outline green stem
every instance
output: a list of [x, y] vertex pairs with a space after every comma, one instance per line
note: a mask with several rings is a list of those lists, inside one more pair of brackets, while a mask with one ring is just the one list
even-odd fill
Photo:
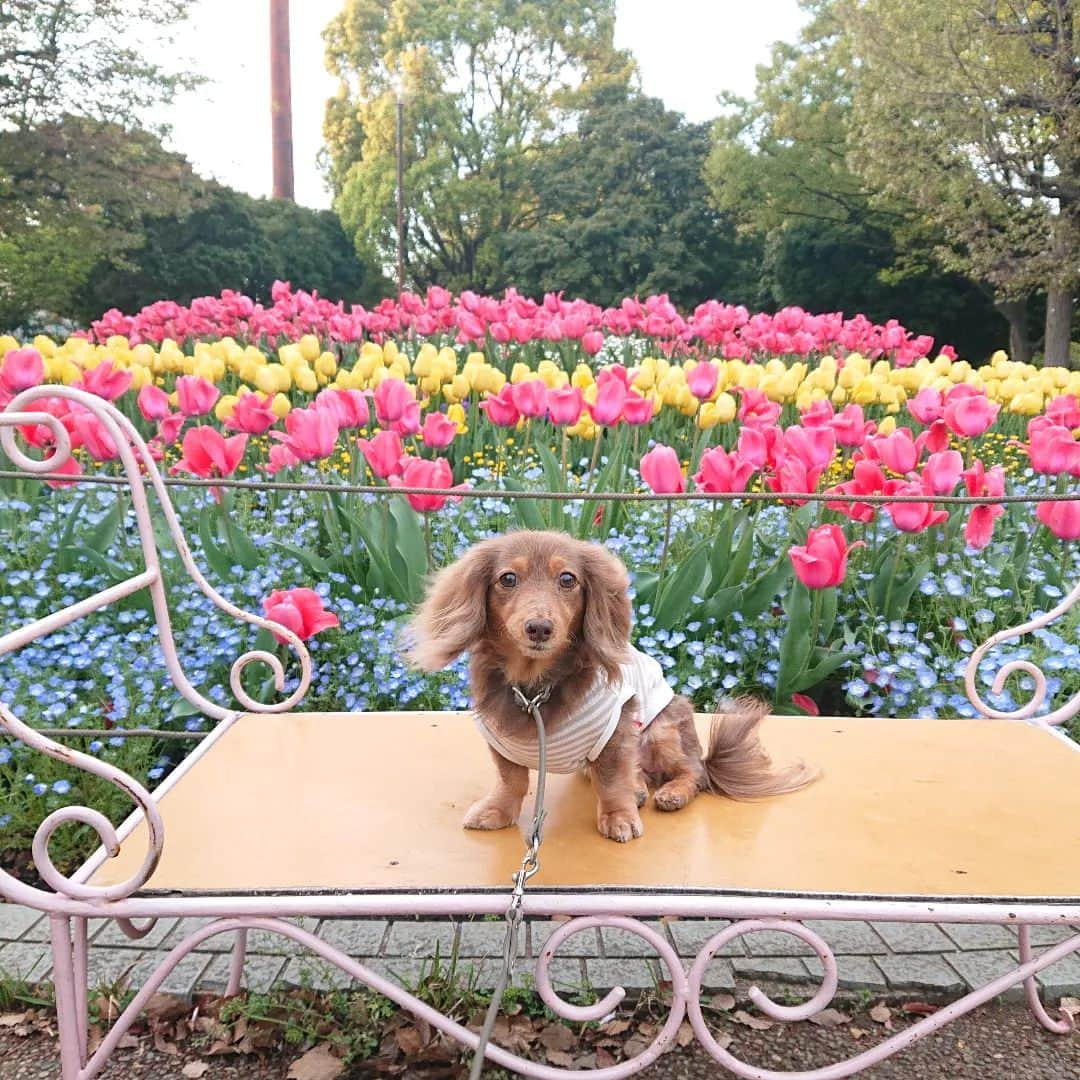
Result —
[[903, 544], [901, 539], [897, 537], [895, 554], [893, 560], [885, 596], [882, 613], [887, 620], [890, 619], [890, 607], [894, 586], [898, 571], [903, 549]]
[[424, 526], [424, 534], [427, 564], [429, 571], [433, 566], [431, 524], [431, 516], [430, 512], [424, 512], [422, 515]]
[[595, 490], [595, 477], [600, 451], [603, 429], [598, 427], [594, 441], [594, 446], [590, 464], [589, 477], [589, 483], [590, 489]]
[[669, 500], [665, 502], [665, 530], [657, 583], [657, 591], [658, 595], [663, 582], [671, 535], [673, 514], [673, 503]]

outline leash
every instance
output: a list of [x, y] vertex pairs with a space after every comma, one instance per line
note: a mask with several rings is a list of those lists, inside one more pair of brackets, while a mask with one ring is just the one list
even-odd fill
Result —
[[523, 917], [523, 903], [526, 882], [539, 871], [540, 865], [538, 855], [545, 816], [544, 801], [546, 778], [546, 737], [539, 706], [547, 701], [552, 689], [548, 685], [530, 699], [518, 686], [512, 688], [517, 704], [532, 717], [536, 727], [539, 748], [536, 791], [531, 829], [521, 865], [512, 878], [514, 886], [505, 918], [506, 928], [502, 968], [498, 977], [473, 1056], [468, 1080], [479, 1080], [482, 1073], [485, 1055], [501, 1005], [502, 997], [512, 976], [516, 961], [519, 934]]

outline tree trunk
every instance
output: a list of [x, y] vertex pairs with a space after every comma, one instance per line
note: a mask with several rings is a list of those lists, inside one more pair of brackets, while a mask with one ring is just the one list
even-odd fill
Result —
[[1009, 323], [1009, 359], [1021, 363], [1031, 363], [1032, 352], [1028, 329], [1028, 299], [1021, 299], [995, 301], [995, 308]]
[[1070, 366], [1070, 346], [1074, 299], [1071, 289], [1053, 285], [1048, 289], [1045, 331], [1045, 354], [1044, 365], [1049, 366]]

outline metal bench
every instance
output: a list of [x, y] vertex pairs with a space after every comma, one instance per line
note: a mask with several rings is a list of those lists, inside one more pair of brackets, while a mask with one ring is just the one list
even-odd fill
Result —
[[[231, 686], [241, 708], [233, 711], [210, 701], [189, 683], [178, 664], [144, 480], [153, 487], [185, 567], [198, 587], [225, 612], [260, 627], [274, 624], [235, 608], [214, 591], [193, 562], [154, 460], [131, 424], [111, 406], [76, 389], [45, 387], [23, 392], [0, 417], [0, 446], [19, 468], [41, 474], [61, 465], [69, 452], [67, 434], [57, 419], [32, 407], [40, 395], [69, 397], [96, 413], [119, 448], [140, 533], [145, 569], [128, 580], [0, 638], [0, 656], [138, 590], [149, 589], [168, 671], [180, 694], [220, 724], [153, 794], [109, 764], [63, 747], [25, 725], [0, 703], [0, 725], [34, 749], [110, 780], [129, 794], [137, 809], [118, 830], [91, 808], [67, 807], [48, 816], [34, 838], [33, 860], [50, 893], [0, 873], [0, 896], [49, 914], [64, 1080], [95, 1077], [142, 1007], [188, 952], [215, 934], [235, 937], [228, 993], [242, 985], [247, 932], [264, 929], [288, 937], [463, 1043], [475, 1047], [477, 1035], [289, 920], [298, 917], [502, 914], [523, 847], [519, 832], [469, 833], [459, 826], [463, 810], [486, 787], [490, 765], [483, 745], [460, 713], [317, 713], [296, 711], [311, 678], [310, 658], [301, 641], [286, 632], [303, 672], [298, 687], [281, 702], [263, 706], [244, 691], [240, 673], [256, 659], [272, 666], [280, 690], [285, 684], [281, 663], [267, 652], [246, 653], [232, 667]], [[1039, 1000], [1035, 975], [1080, 948], [1079, 933], [1035, 955], [1029, 934], [1033, 924], [1080, 924], [1080, 866], [1067, 854], [1080, 846], [1080, 753], [1054, 727], [1080, 710], [1080, 698], [1036, 720], [1046, 689], [1042, 673], [1027, 661], [1005, 665], [997, 683], [1019, 669], [1036, 679], [1034, 699], [1014, 714], [995, 713], [973, 689], [977, 663], [996, 642], [1034, 629], [1035, 622], [991, 637], [971, 658], [966, 686], [983, 719], [941, 720], [771, 717], [763, 739], [777, 757], [802, 756], [824, 766], [824, 780], [794, 795], [748, 804], [705, 796], [674, 816], [645, 809], [645, 836], [628, 847], [612, 844], [595, 833], [588, 782], [577, 776], [550, 777], [542, 865], [525, 894], [526, 915], [570, 917], [548, 940], [534, 971], [537, 990], [551, 1010], [569, 1021], [600, 1020], [625, 996], [616, 988], [593, 1006], [578, 1006], [560, 999], [549, 976], [550, 961], [573, 934], [597, 926], [628, 930], [653, 948], [671, 980], [671, 1011], [653, 1043], [634, 1058], [587, 1075], [615, 1080], [646, 1068], [669, 1045], [687, 1015], [698, 1040], [719, 1063], [742, 1077], [783, 1076], [737, 1059], [711, 1035], [701, 1004], [703, 974], [713, 956], [732, 939], [766, 929], [795, 936], [815, 951], [823, 968], [820, 988], [801, 1006], [780, 1005], [752, 986], [749, 997], [773, 1020], [803, 1020], [827, 1008], [838, 987], [837, 963], [828, 943], [803, 920], [850, 919], [1015, 926], [1020, 958], [1015, 969], [845, 1062], [799, 1076], [828, 1078], [855, 1074], [1021, 982], [1033, 1014], [1052, 1032], [1069, 1032], [1071, 1021], [1051, 1017]], [[87, 921], [107, 917], [135, 940], [149, 933], [156, 919], [180, 915], [209, 920], [172, 949], [91, 1055], [87, 1043]], [[706, 943], [688, 971], [668, 943], [641, 919], [654, 916], [710, 917], [733, 920]], [[53, 867], [47, 844], [56, 827], [74, 820], [95, 828], [103, 847], [70, 879]], [[50, 427], [57, 446], [43, 461], [27, 457], [15, 441], [15, 426], [33, 423]], [[502, 1067], [541, 1078], [568, 1074], [490, 1045], [486, 1057]], [[1079, 586], [1038, 626], [1059, 615], [1080, 597]]]

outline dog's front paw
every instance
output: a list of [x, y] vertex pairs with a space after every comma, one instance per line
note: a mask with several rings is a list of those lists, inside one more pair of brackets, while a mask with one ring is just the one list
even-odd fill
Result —
[[468, 829], [487, 830], [497, 830], [511, 826], [516, 819], [516, 815], [512, 815], [505, 805], [487, 797], [475, 803], [467, 813], [463, 821], [464, 827]]
[[620, 843], [624, 843], [643, 835], [644, 829], [641, 819], [637, 811], [633, 810], [620, 810], [606, 813], [602, 812], [598, 814], [598, 831], [605, 837]]

